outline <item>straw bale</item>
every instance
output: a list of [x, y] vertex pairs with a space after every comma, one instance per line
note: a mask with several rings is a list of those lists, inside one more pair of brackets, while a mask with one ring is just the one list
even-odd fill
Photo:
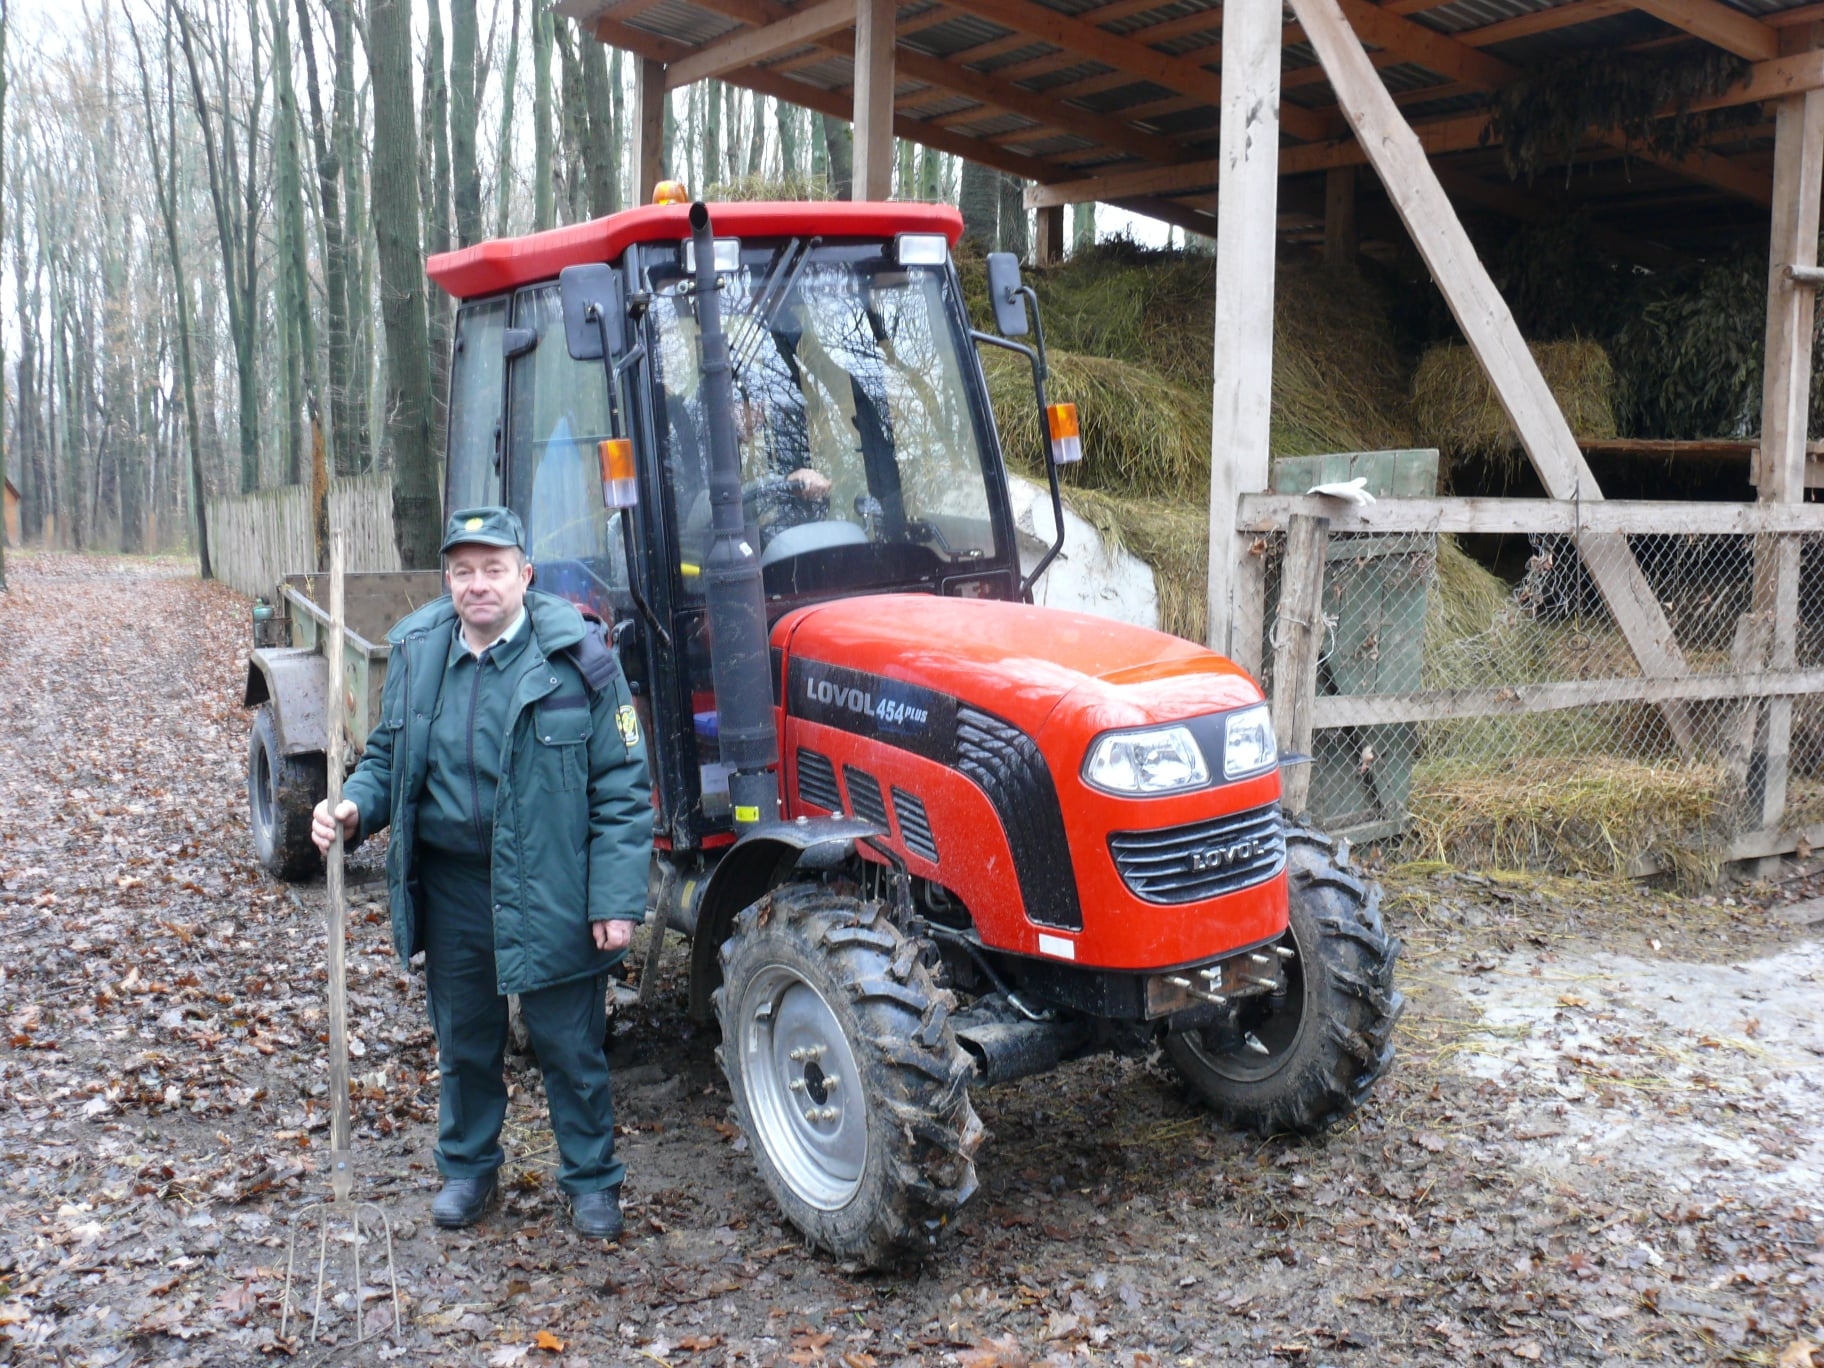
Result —
[[1411, 807], [1412, 843], [1426, 854], [1461, 868], [1525, 869], [1624, 878], [1644, 856], [1673, 871], [1682, 885], [1699, 886], [1713, 882], [1735, 821], [1728, 782], [1720, 766], [1695, 762], [1647, 763], [1619, 756], [1590, 753], [1522, 758], [1497, 766], [1465, 760], [1422, 762], [1415, 772]]
[[[1413, 378], [1411, 416], [1419, 441], [1438, 447], [1450, 464], [1484, 461], [1508, 468], [1517, 467], [1520, 442], [1483, 368], [1468, 347], [1453, 344], [1432, 347], [1423, 354]], [[1595, 341], [1573, 340], [1532, 345], [1531, 351], [1573, 431], [1579, 437], [1605, 439], [1617, 436], [1615, 374], [1606, 350]]]

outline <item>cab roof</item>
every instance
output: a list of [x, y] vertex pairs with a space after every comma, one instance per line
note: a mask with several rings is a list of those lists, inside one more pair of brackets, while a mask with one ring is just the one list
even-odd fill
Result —
[[[445, 292], [462, 301], [557, 277], [564, 266], [613, 261], [632, 243], [677, 241], [689, 238], [688, 204], [645, 205], [589, 221], [516, 238], [496, 239], [428, 258], [427, 273]], [[709, 205], [713, 230], [719, 237], [772, 238], [817, 234], [827, 238], [884, 238], [900, 233], [942, 233], [953, 247], [962, 233], [962, 217], [953, 205], [906, 202], [829, 202], [740, 202]]]

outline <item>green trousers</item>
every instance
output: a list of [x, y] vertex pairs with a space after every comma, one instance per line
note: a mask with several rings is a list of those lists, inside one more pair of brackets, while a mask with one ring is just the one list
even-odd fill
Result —
[[[439, 1051], [440, 1101], [436, 1164], [444, 1178], [476, 1178], [495, 1172], [505, 1159], [499, 1141], [508, 1102], [503, 1070], [508, 1031], [508, 1002], [497, 990], [490, 874], [488, 859], [422, 850], [418, 861], [424, 919], [427, 996]], [[625, 1168], [614, 1156], [612, 1092], [605, 1050], [605, 977], [595, 976], [520, 995], [522, 1013], [543, 1073], [549, 1115], [560, 1155], [559, 1185], [574, 1195], [620, 1185]]]

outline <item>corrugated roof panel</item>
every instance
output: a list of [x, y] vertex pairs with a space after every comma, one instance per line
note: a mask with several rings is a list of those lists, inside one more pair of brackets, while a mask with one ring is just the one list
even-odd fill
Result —
[[700, 46], [744, 27], [741, 23], [682, 0], [663, 0], [658, 4], [627, 22], [634, 27], [693, 46]]
[[1152, 44], [1159, 50], [1173, 56], [1191, 56], [1203, 50], [1217, 46], [1220, 42], [1220, 28], [1212, 31], [1195, 32], [1181, 35], [1162, 43]]
[[1045, 94], [1060, 87], [1073, 84], [1112, 72], [1114, 68], [1099, 62], [1086, 62], [1031, 76], [1014, 78], [1017, 85], [1038, 94]]
[[1572, 53], [1598, 48], [1617, 49], [1667, 34], [1667, 27], [1645, 14], [1629, 12], [1610, 16], [1579, 25], [1535, 34], [1489, 46], [1485, 50], [1517, 66], [1545, 65]]
[[853, 66], [850, 58], [833, 54], [825, 60], [798, 68], [789, 73], [789, 77], [826, 91], [847, 88], [853, 83]]
[[920, 120], [939, 118], [973, 108], [981, 108], [980, 102], [968, 97], [933, 88], [924, 96], [908, 103], [896, 112]]
[[1037, 4], [1052, 11], [1074, 17], [1090, 18], [1094, 10], [1102, 7], [1109, 0], [1032, 0]]
[[1175, 0], [1155, 8], [1104, 25], [1111, 32], [1145, 41], [1144, 29], [1154, 25], [1200, 13], [1206, 13], [1219, 23], [1220, 11], [1220, 0]]
[[1218, 111], [1213, 107], [1205, 106], [1168, 114], [1149, 121], [1164, 137], [1182, 139], [1195, 134], [1215, 132], [1218, 122]]
[[1061, 53], [1063, 49], [1051, 44], [1036, 41], [977, 62], [971, 62], [967, 54], [963, 54], [960, 59], [965, 64], [986, 74], [997, 74], [1008, 68]]
[[969, 14], [958, 14], [945, 22], [910, 35], [902, 40], [905, 46], [929, 55], [946, 58], [1007, 36], [1011, 31], [1001, 26]]
[[1003, 143], [1023, 151], [1030, 155], [1043, 158], [1064, 156], [1073, 153], [1092, 149], [1097, 145], [1076, 135], [1056, 134], [1030, 138], [1002, 139]]
[[1115, 115], [1126, 109], [1144, 105], [1173, 96], [1176, 92], [1147, 81], [1137, 81], [1077, 98], [1074, 102], [1098, 114]]
[[1414, 21], [1441, 32], [1454, 34], [1573, 3], [1577, 0], [1552, 0], [1548, 4], [1537, 0], [1454, 0], [1448, 4], [1408, 16]]

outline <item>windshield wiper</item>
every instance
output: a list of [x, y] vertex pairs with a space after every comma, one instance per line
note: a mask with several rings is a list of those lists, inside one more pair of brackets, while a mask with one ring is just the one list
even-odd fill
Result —
[[731, 369], [737, 375], [741, 374], [753, 360], [763, 336], [770, 331], [773, 320], [784, 301], [788, 297], [812, 251], [821, 244], [821, 235], [805, 240], [792, 238], [740, 317], [756, 319], [757, 325], [751, 331], [752, 335], [740, 353], [731, 359]]

